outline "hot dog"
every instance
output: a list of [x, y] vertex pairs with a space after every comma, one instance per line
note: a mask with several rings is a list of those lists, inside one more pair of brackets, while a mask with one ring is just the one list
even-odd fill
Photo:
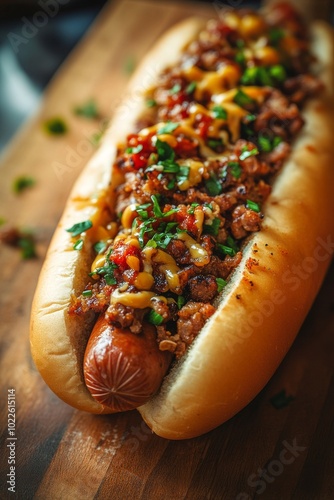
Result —
[[[313, 26], [312, 54], [302, 21], [285, 3], [262, 15], [249, 11], [229, 12], [219, 21], [211, 21], [205, 28], [201, 20], [190, 19], [166, 35], [147, 58], [132, 82], [132, 90], [144, 89], [142, 98], [129, 98], [116, 115], [100, 150], [78, 179], [51, 244], [34, 298], [31, 326], [31, 348], [36, 365], [51, 388], [68, 403], [80, 409], [97, 413], [110, 413], [138, 407], [147, 424], [160, 436], [177, 439], [199, 435], [223, 423], [246, 405], [268, 381], [290, 347], [316, 295], [330, 261], [330, 251], [318, 258], [317, 247], [329, 248], [333, 232], [331, 187], [334, 175], [331, 167], [332, 85], [332, 33], [323, 25]], [[302, 274], [298, 270], [312, 259], [314, 271]]]

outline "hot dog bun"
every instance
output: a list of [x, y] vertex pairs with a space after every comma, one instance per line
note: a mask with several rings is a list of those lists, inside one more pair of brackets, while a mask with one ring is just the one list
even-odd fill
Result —
[[[318, 58], [317, 74], [326, 86], [320, 96], [309, 102], [304, 112], [306, 124], [293, 146], [292, 154], [280, 173], [264, 209], [265, 221], [260, 232], [252, 236], [243, 252], [243, 258], [223, 294], [217, 311], [207, 323], [186, 356], [176, 365], [165, 379], [159, 393], [139, 410], [147, 424], [160, 436], [173, 439], [189, 438], [206, 432], [227, 420], [250, 402], [269, 380], [290, 347], [317, 293], [331, 259], [331, 239], [334, 235], [332, 190], [333, 181], [331, 133], [333, 122], [332, 90], [333, 86], [333, 40], [331, 31], [320, 22], [312, 27], [313, 39], [312, 49]], [[37, 367], [50, 388], [63, 400], [79, 409], [97, 413], [111, 413], [109, 409], [92, 398], [85, 385], [82, 368], [84, 352], [95, 318], [78, 319], [68, 316], [69, 297], [84, 288], [93, 257], [91, 237], [85, 238], [82, 252], [69, 251], [72, 247], [71, 239], [64, 229], [84, 219], [99, 220], [103, 218], [103, 205], [98, 201], [106, 191], [110, 182], [117, 187], [118, 179], [110, 177], [111, 165], [115, 158], [117, 145], [132, 129], [134, 122], [144, 112], [141, 99], [133, 98], [130, 97], [117, 113], [100, 149], [77, 181], [51, 244], [41, 275], [33, 303], [31, 327], [31, 351]], [[132, 92], [142, 87], [142, 81], [154, 80], [158, 63], [167, 66], [177, 59], [182, 49], [196, 34], [204, 23], [200, 20], [191, 19], [174, 28], [146, 58], [131, 85]]]

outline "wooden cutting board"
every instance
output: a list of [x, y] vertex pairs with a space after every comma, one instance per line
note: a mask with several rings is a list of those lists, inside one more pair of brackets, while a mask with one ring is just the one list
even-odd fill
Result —
[[[92, 98], [96, 101], [103, 117], [110, 118], [114, 108], [119, 102], [129, 75], [126, 69], [141, 58], [162, 32], [175, 22], [192, 14], [217, 17], [221, 2], [205, 8], [198, 4], [169, 2], [165, 3], [127, 0], [108, 4], [88, 34], [71, 55], [48, 87], [40, 110], [15, 138], [2, 160], [0, 167], [0, 216], [12, 225], [32, 229], [37, 239], [37, 259], [23, 261], [18, 250], [0, 246], [1, 291], [0, 364], [1, 409], [0, 498], [68, 500], [83, 499], [239, 499], [328, 499], [334, 497], [334, 425], [334, 355], [334, 269], [333, 265], [293, 347], [270, 382], [250, 405], [223, 426], [199, 438], [178, 442], [167, 441], [152, 434], [135, 411], [116, 416], [94, 416], [76, 411], [55, 397], [42, 380], [32, 363], [29, 350], [29, 316], [33, 293], [48, 244], [74, 180], [95, 149], [91, 142], [92, 135], [100, 130], [104, 119], [88, 120], [73, 113], [73, 108]], [[69, 129], [64, 136], [50, 136], [42, 129], [46, 120], [56, 116], [64, 117]], [[19, 195], [12, 193], [12, 182], [21, 174], [36, 178], [36, 185]], [[283, 390], [294, 399], [280, 410], [274, 407], [270, 399]], [[15, 494], [9, 491], [10, 479], [15, 480]], [[15, 431], [12, 414], [15, 397]], [[328, 247], [328, 260], [334, 249]]]

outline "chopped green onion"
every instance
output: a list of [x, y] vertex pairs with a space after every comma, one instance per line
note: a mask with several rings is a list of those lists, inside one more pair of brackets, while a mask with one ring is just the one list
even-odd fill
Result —
[[242, 147], [241, 153], [239, 157], [239, 158], [241, 161], [245, 160], [250, 157], [255, 155], [259, 154], [259, 152], [257, 148], [255, 146], [252, 150], [248, 150], [246, 146]]
[[178, 83], [174, 85], [169, 91], [170, 95], [171, 93], [172, 95], [177, 93], [180, 92], [181, 88], [181, 85]]
[[162, 212], [157, 198], [156, 195], [152, 195], [151, 198], [151, 199], [153, 203], [153, 211], [155, 216], [159, 218], [160, 218], [164, 216], [163, 212]]
[[93, 290], [85, 290], [82, 292], [82, 296], [85, 297], [91, 297], [93, 292], [91, 291]]
[[271, 44], [275, 46], [285, 37], [285, 33], [283, 29], [275, 27], [269, 31], [269, 35], [268, 37]]
[[217, 105], [215, 106], [214, 106], [212, 110], [215, 118], [220, 119], [226, 120], [227, 118], [227, 111], [221, 106]]
[[157, 131], [157, 134], [170, 134], [179, 127], [179, 123], [167, 122], [162, 128]]
[[96, 102], [92, 99], [90, 99], [90, 100], [83, 104], [75, 107], [73, 112], [77, 115], [82, 116], [89, 119], [93, 119], [98, 118], [99, 114]]
[[255, 202], [251, 200], [247, 200], [246, 205], [247, 208], [254, 211], [258, 213], [260, 212], [260, 206]]
[[185, 90], [186, 94], [190, 94], [194, 92], [196, 88], [197, 84], [197, 83], [193, 81], [191, 82], [190, 82], [188, 86], [187, 86]]
[[172, 147], [166, 142], [162, 141], [159, 139], [157, 139], [155, 144], [159, 158], [160, 161], [169, 160], [173, 161], [175, 157], [175, 153]]
[[141, 150], [142, 152], [143, 147], [143, 146], [144, 145], [140, 144], [135, 147], [128, 147], [125, 152], [128, 154], [138, 154]]
[[211, 224], [205, 224], [204, 227], [204, 231], [205, 233], [213, 236], [217, 236], [219, 231], [220, 223], [220, 219], [218, 218], [214, 218]]
[[73, 249], [78, 250], [78, 251], [82, 249], [83, 247], [83, 243], [84, 243], [82, 239], [80, 239], [76, 241], [73, 247]]
[[240, 50], [236, 53], [235, 58], [235, 62], [240, 65], [243, 66], [245, 65], [246, 61], [245, 53], [241, 50]]
[[178, 295], [177, 302], [178, 308], [181, 309], [186, 302], [185, 296], [184, 298], [181, 294], [179, 297]]
[[214, 196], [218, 195], [222, 193], [222, 187], [215, 174], [211, 173], [209, 178], [204, 181], [205, 186], [210, 196]]
[[231, 161], [227, 163], [227, 167], [228, 166], [233, 177], [237, 179], [241, 176], [242, 170], [242, 169], [239, 163], [237, 162]]
[[106, 242], [102, 241], [101, 241], [94, 243], [94, 250], [99, 254], [103, 253], [106, 249], [107, 245]]
[[184, 182], [185, 181], [189, 178], [190, 167], [188, 166], [180, 166], [179, 172], [176, 174], [177, 182], [180, 183]]
[[36, 253], [35, 244], [33, 237], [31, 234], [26, 234], [19, 238], [18, 244], [21, 249], [21, 255], [23, 259], [30, 259], [36, 257]]
[[68, 131], [68, 127], [63, 119], [59, 117], [54, 117], [56, 118], [51, 118], [44, 123], [44, 128], [49, 134], [54, 135], [60, 135], [64, 134]]
[[236, 253], [236, 252], [232, 247], [225, 245], [221, 244], [217, 244], [217, 247], [220, 252], [225, 255], [228, 255], [233, 257]]
[[234, 239], [233, 240], [232, 236], [228, 236], [226, 241], [227, 245], [235, 251], [236, 254], [239, 250], [238, 246]]
[[224, 145], [222, 139], [208, 139], [207, 143], [210, 148], [214, 150], [218, 148], [223, 146]]
[[158, 326], [162, 324], [164, 320], [163, 316], [151, 309], [147, 317], [148, 322], [156, 326]]
[[233, 99], [233, 101], [241, 107], [248, 106], [246, 105], [254, 104], [256, 101], [247, 95], [243, 90], [239, 89], [238, 89]]
[[218, 293], [220, 293], [226, 285], [227, 283], [224, 279], [220, 278], [216, 278], [216, 282], [218, 286]]
[[134, 56], [130, 55], [129, 55], [124, 62], [124, 66], [123, 67], [126, 74], [130, 75], [133, 73], [136, 66], [136, 62]]
[[18, 176], [14, 181], [12, 187], [14, 192], [18, 194], [25, 190], [26, 188], [34, 186], [36, 182], [34, 178], [26, 176]]
[[270, 138], [263, 136], [260, 135], [258, 139], [258, 142], [260, 150], [264, 152], [269, 152], [272, 150], [272, 146]]
[[157, 104], [156, 100], [152, 98], [148, 98], [146, 101], [146, 106], [150, 108], [155, 107]]
[[270, 66], [269, 71], [270, 75], [278, 82], [281, 83], [285, 80], [287, 76], [286, 71], [282, 65], [275, 65], [271, 67]]
[[87, 220], [87, 221], [80, 222], [73, 225], [71, 228], [65, 230], [68, 232], [71, 233], [72, 237], [73, 237], [77, 236], [91, 228], [93, 225], [91, 220]]

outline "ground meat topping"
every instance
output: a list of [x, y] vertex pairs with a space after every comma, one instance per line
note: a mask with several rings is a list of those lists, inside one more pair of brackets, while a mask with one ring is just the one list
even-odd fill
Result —
[[82, 294], [74, 298], [70, 310], [70, 314], [105, 313], [108, 322], [139, 335], [146, 320], [156, 326], [158, 342], [161, 350], [169, 350], [180, 359], [214, 311], [217, 299], [242, 259], [244, 245], [252, 234], [260, 230], [264, 215], [263, 206], [271, 191], [272, 182], [289, 154], [292, 142], [304, 123], [300, 109], [308, 97], [320, 91], [321, 85], [310, 69], [313, 59], [309, 52], [308, 34], [298, 14], [286, 4], [277, 4], [263, 16], [248, 9], [228, 10], [217, 20], [210, 21], [205, 29], [185, 49], [178, 64], [167, 68], [158, 76], [156, 85], [146, 92], [147, 113], [138, 119], [137, 128], [118, 149], [113, 171], [122, 181], [116, 189], [116, 208], [109, 206], [108, 211], [117, 214], [97, 229], [96, 257], [92, 265], [89, 282]]

